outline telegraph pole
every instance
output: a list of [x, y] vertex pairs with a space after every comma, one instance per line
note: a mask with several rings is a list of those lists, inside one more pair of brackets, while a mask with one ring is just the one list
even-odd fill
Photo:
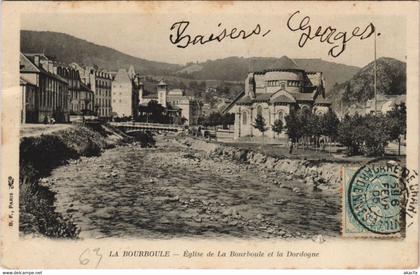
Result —
[[376, 37], [380, 35], [380, 33], [376, 33], [376, 29], [375, 31], [374, 36], [374, 110], [376, 115], [377, 113], [377, 61], [376, 44]]

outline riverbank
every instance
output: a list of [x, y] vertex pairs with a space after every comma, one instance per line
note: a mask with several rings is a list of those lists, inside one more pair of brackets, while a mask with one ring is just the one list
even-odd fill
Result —
[[[296, 178], [303, 180], [309, 186], [313, 186], [314, 189], [336, 189], [340, 188], [341, 180], [341, 170], [344, 165], [350, 165], [346, 162], [317, 159], [314, 160], [285, 158], [284, 156], [275, 156], [257, 148], [253, 150], [248, 147], [245, 149], [229, 144], [223, 144], [213, 143], [198, 139], [187, 137], [182, 139], [178, 138], [177, 140], [180, 144], [198, 150], [204, 151], [208, 157], [216, 161], [225, 160], [241, 163], [245, 169], [256, 168], [267, 174], [275, 172], [282, 172], [285, 179], [290, 180]], [[354, 166], [358, 163], [352, 163]]]
[[[73, 223], [81, 230], [79, 238], [150, 238], [154, 239], [185, 238], [270, 238], [294, 239], [298, 238], [320, 240], [325, 236], [333, 237], [339, 235], [341, 198], [336, 186], [331, 183], [331, 188], [316, 188], [302, 178], [281, 170], [262, 168], [262, 164], [232, 158], [228, 156], [229, 147], [194, 139], [180, 135], [156, 135], [156, 146], [152, 148], [143, 148], [134, 145], [120, 146], [107, 150], [100, 157], [83, 157], [64, 166], [59, 167], [45, 180], [51, 190], [58, 195], [53, 207], [64, 217], [71, 218]], [[259, 159], [259, 155], [252, 157], [250, 152], [248, 159]]]
[[[56, 212], [54, 207], [55, 197], [55, 193], [51, 191], [48, 184], [44, 179], [49, 176], [52, 170], [68, 163], [81, 157], [90, 157], [99, 156], [104, 150], [135, 141], [134, 139], [126, 135], [122, 132], [114, 128], [100, 124], [93, 124], [87, 127], [71, 125], [45, 133], [44, 130], [40, 135], [38, 132], [33, 134], [25, 132], [21, 138], [20, 147], [20, 231], [25, 234], [32, 234], [58, 238], [65, 237], [76, 238], [80, 230], [72, 222], [71, 216], [64, 216]], [[140, 145], [143, 141], [147, 143], [150, 141], [140, 137]]]

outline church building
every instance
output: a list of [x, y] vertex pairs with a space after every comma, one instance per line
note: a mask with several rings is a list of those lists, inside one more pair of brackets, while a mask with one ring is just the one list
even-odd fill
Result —
[[[287, 62], [282, 62], [282, 64], [277, 64], [276, 68], [249, 73], [245, 81], [245, 90], [231, 103], [229, 112], [235, 114], [234, 139], [250, 136], [260, 136], [264, 135], [271, 138], [280, 137], [287, 137], [284, 133], [277, 135], [272, 129], [275, 120], [280, 119], [286, 127], [285, 118], [292, 109], [305, 108], [309, 108], [315, 114], [321, 114], [327, 112], [331, 104], [325, 97], [325, 81], [321, 72], [307, 72], [299, 68], [292, 60], [287, 58]], [[256, 117], [260, 114], [264, 118], [267, 130], [263, 133], [254, 127]]]

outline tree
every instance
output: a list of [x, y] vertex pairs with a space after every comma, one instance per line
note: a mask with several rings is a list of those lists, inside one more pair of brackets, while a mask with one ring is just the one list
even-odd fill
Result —
[[377, 115], [371, 114], [364, 116], [363, 120], [362, 129], [356, 129], [363, 133], [362, 137], [364, 146], [363, 150], [366, 155], [373, 156], [381, 156], [385, 154], [385, 148], [387, 144], [391, 139], [388, 129], [389, 129], [389, 123], [384, 115], [380, 114]]
[[218, 126], [222, 125], [222, 127], [226, 129], [229, 125], [233, 125], [235, 120], [235, 115], [230, 113], [222, 114], [219, 112], [212, 112], [211, 114], [206, 117], [200, 116], [198, 119], [198, 124], [205, 126]]
[[401, 141], [401, 136], [405, 136], [406, 134], [406, 121], [407, 117], [406, 110], [406, 105], [403, 103], [399, 105], [395, 105], [393, 109], [387, 113], [386, 117], [388, 122], [388, 129], [391, 140], [398, 140], [398, 155], [400, 155]]
[[252, 126], [260, 131], [263, 135], [264, 137], [264, 132], [268, 130], [267, 126], [266, 128], [266, 124], [265, 120], [261, 114], [258, 114], [253, 125]]
[[231, 113], [226, 113], [222, 115], [222, 124], [224, 129], [227, 129], [229, 125], [233, 125], [235, 121], [235, 114]]
[[276, 119], [278, 120], [275, 120], [273, 125], [272, 126], [273, 131], [278, 135], [282, 132], [283, 128], [283, 121], [280, 119]]
[[360, 153], [363, 142], [363, 138], [361, 132], [365, 131], [361, 128], [364, 126], [362, 122], [363, 118], [356, 113], [353, 117], [346, 115], [339, 125], [338, 130], [338, 141], [343, 145], [347, 147], [347, 155], [354, 155]]
[[322, 115], [320, 123], [321, 129], [321, 134], [327, 136], [333, 141], [337, 138], [338, 132], [338, 127], [340, 123], [339, 119], [338, 118], [335, 113], [330, 108], [329, 111], [323, 115]]
[[289, 152], [290, 154], [293, 152], [293, 148], [295, 143], [298, 142], [301, 137], [302, 132], [301, 131], [301, 127], [299, 119], [298, 121], [297, 111], [293, 110], [291, 110], [291, 112], [285, 117], [286, 125], [286, 132], [290, 140], [291, 140]]
[[315, 136], [318, 134], [319, 129], [319, 125], [317, 125], [318, 121], [315, 117], [314, 115], [309, 108], [302, 108], [304, 109], [299, 109], [297, 112], [297, 122], [299, 126], [298, 129], [300, 137], [303, 137], [306, 144]]
[[380, 156], [385, 154], [385, 148], [388, 142], [392, 140], [389, 129], [389, 121], [383, 114], [370, 114], [363, 116], [356, 114], [355, 116], [351, 117], [347, 115], [340, 124], [338, 131], [338, 141], [347, 147], [347, 151], [348, 155], [353, 155], [363, 153], [370, 156]]
[[205, 126], [216, 126], [221, 125], [222, 117], [222, 115], [218, 112], [213, 112], [208, 116], [207, 121]]

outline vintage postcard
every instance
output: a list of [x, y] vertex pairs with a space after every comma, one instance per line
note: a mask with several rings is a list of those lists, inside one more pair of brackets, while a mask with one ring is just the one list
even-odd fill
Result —
[[418, 198], [419, 118], [418, 2], [302, 2], [298, 1], [274, 2], [23, 2], [2, 2], [1, 85], [1, 265], [6, 269], [89, 268], [380, 268], [414, 269], [418, 267], [419, 249]]

